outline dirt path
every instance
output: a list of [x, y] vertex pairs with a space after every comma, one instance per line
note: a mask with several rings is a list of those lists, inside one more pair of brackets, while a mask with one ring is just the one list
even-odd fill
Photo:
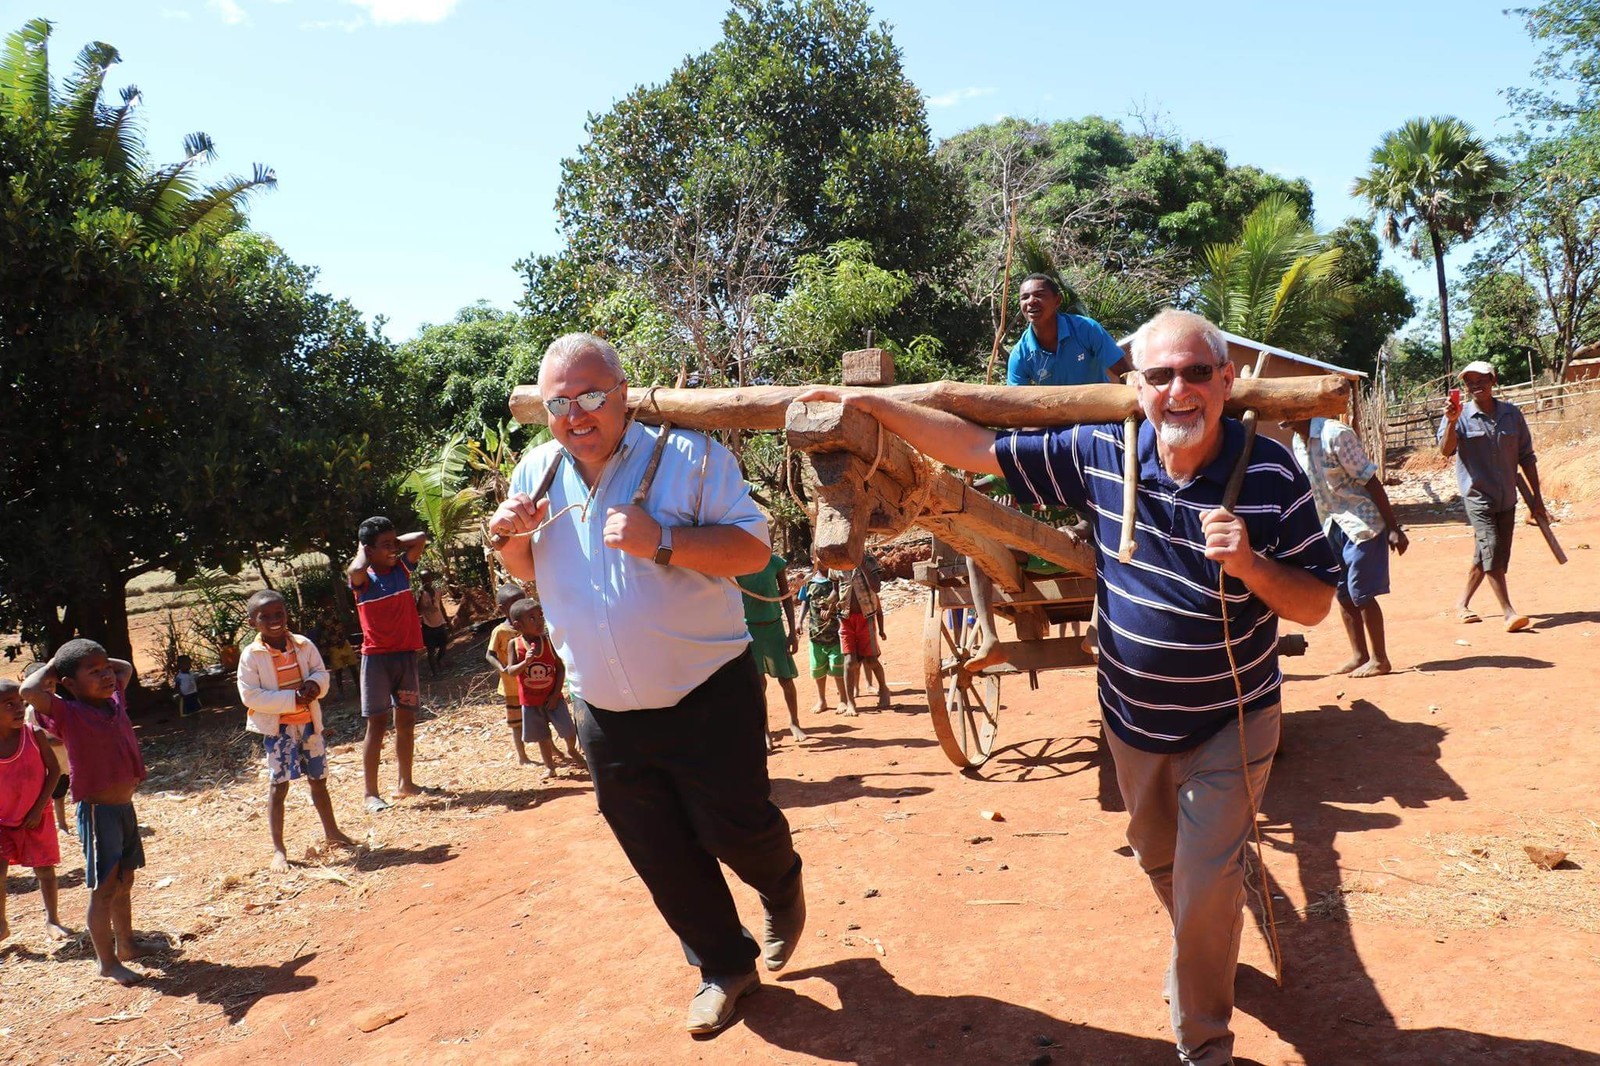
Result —
[[[197, 942], [147, 989], [123, 991], [82, 976], [73, 1007], [46, 1038], [35, 1020], [3, 1015], [12, 1061], [165, 1061], [162, 1043], [179, 1042], [188, 1062], [559, 1062], [1168, 1063], [1173, 1058], [1160, 990], [1167, 940], [1164, 917], [1125, 846], [1120, 801], [1101, 745], [1091, 676], [1077, 671], [1004, 687], [1000, 753], [976, 775], [955, 774], [934, 743], [921, 695], [921, 610], [909, 606], [890, 615], [886, 661], [896, 708], [854, 719], [802, 714], [813, 739], [798, 749], [786, 739], [771, 762], [776, 790], [806, 861], [812, 921], [790, 971], [747, 1002], [741, 1021], [712, 1042], [694, 1043], [679, 1030], [694, 978], [598, 816], [585, 783], [561, 783], [524, 810], [503, 791], [464, 796], [439, 816], [460, 832], [449, 848], [423, 837], [390, 840], [395, 864], [371, 892], [325, 884], [302, 898], [324, 901], [308, 920], [274, 909], [234, 923], [234, 939]], [[1592, 993], [1600, 979], [1600, 834], [1593, 782], [1600, 746], [1593, 688], [1600, 622], [1596, 518], [1559, 525], [1573, 562], [1558, 570], [1532, 529], [1519, 530], [1511, 587], [1536, 629], [1513, 636], [1492, 623], [1461, 626], [1450, 611], [1467, 558], [1467, 527], [1420, 503], [1406, 508], [1414, 540], [1386, 604], [1396, 675], [1362, 681], [1323, 676], [1346, 652], [1337, 620], [1316, 628], [1307, 657], [1287, 661], [1285, 745], [1262, 813], [1288, 975], [1279, 991], [1259, 931], [1246, 929], [1235, 1024], [1242, 1060], [1263, 1063], [1600, 1062], [1600, 1026]], [[1567, 848], [1576, 867], [1538, 872], [1520, 852], [1523, 842]], [[396, 1007], [406, 1016], [369, 1034], [351, 1020], [369, 1007]], [[207, 857], [162, 854], [157, 837], [148, 878]], [[341, 809], [355, 809], [357, 788], [348, 776], [335, 789]], [[736, 890], [748, 925], [760, 918], [752, 892]], [[79, 888], [65, 893], [67, 913], [82, 913]], [[33, 903], [13, 892], [13, 925]], [[450, 767], [432, 763], [435, 779], [450, 784]]]

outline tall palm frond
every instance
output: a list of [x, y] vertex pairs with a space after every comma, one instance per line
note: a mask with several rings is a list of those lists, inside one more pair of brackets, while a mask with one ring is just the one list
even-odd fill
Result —
[[1237, 241], [1207, 246], [1202, 255], [1205, 271], [1200, 281], [1198, 310], [1224, 329], [1261, 342], [1291, 349], [1309, 346], [1337, 315], [1349, 307], [1350, 292], [1336, 274], [1342, 251], [1331, 247], [1299, 214], [1296, 205], [1285, 196], [1275, 195], [1267, 197], [1247, 218]]
[[51, 101], [47, 46], [52, 26], [46, 19], [36, 18], [27, 22], [18, 30], [8, 35], [0, 52], [0, 112], [18, 118], [29, 110], [41, 116], [49, 113]]

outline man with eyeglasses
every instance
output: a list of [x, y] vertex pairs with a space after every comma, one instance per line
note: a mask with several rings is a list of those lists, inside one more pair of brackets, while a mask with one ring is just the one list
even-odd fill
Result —
[[1437, 434], [1442, 455], [1455, 457], [1459, 491], [1474, 535], [1474, 553], [1457, 611], [1461, 622], [1477, 622], [1482, 619], [1470, 608], [1471, 598], [1486, 579], [1501, 609], [1506, 632], [1527, 630], [1531, 620], [1512, 605], [1506, 583], [1518, 492], [1515, 479], [1519, 467], [1527, 477], [1536, 517], [1546, 517], [1531, 434], [1521, 411], [1513, 405], [1495, 397], [1496, 374], [1491, 363], [1475, 360], [1461, 370], [1459, 377], [1471, 400], [1463, 407], [1458, 391], [1452, 390]]
[[[1278, 744], [1281, 676], [1276, 655], [1278, 617], [1313, 626], [1329, 612], [1339, 567], [1321, 530], [1307, 480], [1286, 448], [1267, 437], [1256, 437], [1239, 499], [1231, 514], [1218, 506], [1244, 447], [1244, 427], [1222, 415], [1235, 375], [1221, 331], [1200, 316], [1168, 309], [1139, 328], [1130, 346], [1143, 422], [1138, 440], [1137, 553], [1129, 564], [1117, 559], [1123, 503], [1123, 429], [1116, 423], [997, 433], [951, 415], [866, 392], [843, 398], [930, 456], [955, 468], [1004, 475], [1022, 501], [1071, 505], [1090, 517], [1097, 560], [1097, 607], [1101, 624], [1098, 684], [1107, 740], [1129, 816], [1128, 840], [1171, 919], [1173, 948], [1165, 985], [1180, 1062], [1212, 1065], [1233, 1062], [1230, 1021], [1245, 897], [1243, 853]], [[810, 390], [802, 400], [840, 400], [837, 390]]]
[[[800, 864], [784, 814], [772, 803], [765, 759], [766, 713], [763, 683], [751, 653], [740, 590], [731, 578], [763, 570], [771, 557], [767, 524], [729, 451], [700, 433], [669, 432], [649, 493], [638, 506], [632, 502], [662, 431], [629, 418], [625, 374], [614, 348], [590, 334], [567, 334], [551, 344], [541, 363], [538, 382], [554, 439], [524, 455], [511, 478], [511, 495], [490, 521], [491, 540], [512, 577], [536, 581], [554, 646], [568, 670], [580, 737], [601, 812], [701, 979], [685, 1025], [696, 1036], [712, 1034], [732, 1022], [739, 999], [760, 988], [756, 959], [773, 971], [782, 969], [798, 942], [806, 916]], [[718, 860], [760, 893], [765, 921], [760, 945], [742, 927]], [[546, 498], [533, 498], [554, 464]]]

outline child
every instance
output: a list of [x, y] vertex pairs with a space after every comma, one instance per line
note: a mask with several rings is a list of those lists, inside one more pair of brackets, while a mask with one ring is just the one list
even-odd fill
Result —
[[78, 803], [78, 830], [85, 854], [85, 882], [90, 891], [87, 922], [101, 974], [127, 986], [139, 982], [143, 976], [123, 965], [142, 953], [132, 934], [131, 894], [136, 872], [146, 862], [132, 797], [148, 773], [126, 709], [126, 686], [135, 673], [130, 662], [110, 658], [101, 645], [83, 638], [65, 642], [46, 666], [33, 674], [22, 684], [21, 695], [33, 707], [42, 726], [60, 738], [68, 749], [72, 796]]
[[525, 751], [522, 705], [517, 671], [512, 669], [511, 645], [517, 635], [509, 620], [510, 609], [527, 595], [519, 585], [506, 583], [497, 590], [496, 605], [505, 621], [498, 624], [492, 632], [486, 649], [485, 660], [496, 669], [499, 680], [499, 689], [504, 699], [506, 715], [519, 765], [526, 765], [530, 762]]
[[840, 642], [845, 661], [845, 690], [852, 707], [860, 704], [859, 690], [863, 665], [868, 676], [876, 678], [879, 710], [890, 708], [890, 701], [881, 663], [879, 638], [886, 636], [881, 606], [877, 593], [880, 586], [876, 560], [868, 553], [864, 553], [861, 565], [851, 571], [839, 571], [832, 574], [838, 587], [840, 611]]
[[65, 747], [58, 738], [43, 729], [39, 723], [34, 709], [30, 706], [25, 708], [25, 723], [27, 728], [41, 730], [52, 750], [61, 773], [52, 794], [54, 804], [57, 828], [60, 833], [69, 833], [73, 831], [66, 820], [65, 807], [65, 799], [70, 787], [70, 776], [67, 771], [68, 759]]
[[289, 867], [283, 835], [285, 801], [291, 780], [305, 777], [328, 844], [354, 847], [354, 842], [337, 827], [326, 782], [326, 743], [319, 699], [326, 693], [330, 678], [317, 647], [307, 638], [289, 631], [286, 599], [276, 591], [263, 590], [251, 595], [246, 605], [249, 620], [259, 637], [244, 650], [237, 672], [238, 693], [247, 711], [247, 730], [263, 735], [270, 782], [268, 823], [274, 854], [272, 871], [285, 873]]
[[511, 606], [507, 619], [518, 635], [511, 644], [511, 671], [517, 675], [521, 705], [522, 740], [537, 740], [544, 768], [541, 777], [547, 780], [555, 770], [556, 752], [551, 736], [551, 725], [565, 743], [569, 758], [575, 765], [585, 765], [575, 746], [576, 729], [562, 692], [565, 675], [564, 666], [546, 636], [544, 615], [539, 603], [525, 597]]
[[201, 704], [198, 689], [198, 680], [192, 669], [192, 658], [187, 655], [179, 655], [176, 661], [177, 672], [174, 679], [177, 691], [180, 718], [199, 714]]
[[391, 714], [394, 718], [398, 784], [394, 794], [397, 798], [425, 793], [412, 779], [415, 719], [421, 701], [416, 654], [424, 649], [420, 620], [411, 585], [411, 573], [426, 547], [429, 536], [421, 531], [398, 535], [391, 520], [377, 515], [362, 522], [358, 530], [358, 550], [346, 569], [350, 586], [356, 597], [357, 610], [364, 636], [360, 669], [361, 713], [367, 724], [363, 753], [366, 810], [376, 813], [390, 806], [378, 793], [378, 768]]
[[435, 676], [443, 665], [448, 648], [450, 619], [444, 607], [442, 596], [437, 587], [437, 576], [430, 569], [419, 573], [420, 587], [416, 596], [431, 676]]
[[839, 622], [837, 592], [833, 582], [821, 568], [815, 570], [796, 596], [802, 605], [800, 622], [809, 624], [811, 674], [817, 685], [818, 701], [812, 711], [821, 713], [828, 711], [826, 677], [832, 676], [838, 692], [841, 714], [854, 715], [854, 710], [846, 696], [842, 653], [839, 643]]
[[56, 866], [61, 859], [55, 830], [44, 814], [60, 776], [60, 767], [44, 731], [26, 726], [23, 700], [16, 681], [0, 678], [0, 942], [9, 936], [4, 887], [9, 864], [32, 867], [37, 878], [45, 909], [47, 934], [53, 939], [63, 939], [71, 934], [59, 923]]
[[[787, 563], [783, 556], [773, 552], [765, 570], [735, 578], [743, 593], [745, 621], [751, 637], [751, 649], [763, 679], [763, 688], [767, 677], [777, 678], [784, 697], [790, 722], [790, 734], [797, 743], [808, 738], [798, 722], [797, 668], [793, 657], [798, 645], [798, 630], [795, 624], [792, 600], [789, 596], [786, 578]], [[767, 739], [767, 750], [772, 751], [773, 739], [769, 732]]]
[[327, 643], [328, 652], [326, 661], [336, 686], [337, 696], [342, 698], [344, 690], [344, 673], [349, 670], [352, 682], [358, 683], [358, 658], [344, 625], [334, 611], [328, 617], [323, 629], [324, 638]]

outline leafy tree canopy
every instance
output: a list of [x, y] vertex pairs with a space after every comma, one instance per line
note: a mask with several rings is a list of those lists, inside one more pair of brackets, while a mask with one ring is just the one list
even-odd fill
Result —
[[470, 434], [480, 426], [496, 427], [507, 418], [507, 398], [514, 386], [535, 381], [543, 348], [530, 335], [528, 325], [519, 315], [497, 310], [483, 302], [460, 310], [452, 322], [425, 326], [416, 337], [399, 346], [399, 359], [416, 384], [418, 399], [418, 423], [441, 437]]

